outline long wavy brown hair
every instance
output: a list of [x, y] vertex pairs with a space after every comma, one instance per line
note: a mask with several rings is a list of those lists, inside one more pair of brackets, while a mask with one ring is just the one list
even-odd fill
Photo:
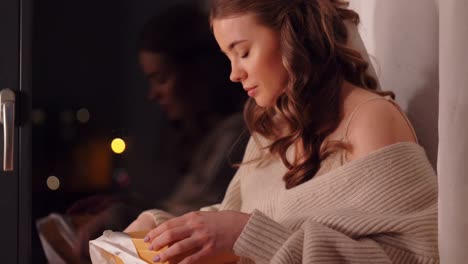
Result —
[[[341, 89], [345, 81], [357, 86], [378, 92], [376, 79], [366, 73], [369, 64], [364, 60], [360, 53], [349, 46], [346, 20], [356, 25], [360, 22], [358, 14], [347, 8], [347, 2], [336, 0], [211, 0], [211, 20], [240, 16], [246, 14], [254, 14], [258, 22], [280, 33], [282, 61], [289, 74], [289, 83], [284, 93], [278, 97], [273, 107], [260, 107], [250, 98], [246, 104], [244, 114], [246, 122], [251, 134], [257, 133], [273, 142], [268, 147], [271, 154], [279, 156], [288, 169], [283, 179], [288, 190], [311, 179], [319, 169], [321, 161], [337, 150], [350, 147], [342, 141], [330, 141], [323, 144], [324, 140], [337, 128], [342, 119], [342, 112], [340, 99]], [[302, 156], [291, 162], [286, 158], [286, 152], [292, 146], [300, 146], [303, 151]]]

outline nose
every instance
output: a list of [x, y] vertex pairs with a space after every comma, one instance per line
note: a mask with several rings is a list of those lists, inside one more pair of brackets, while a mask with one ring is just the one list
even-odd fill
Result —
[[246, 76], [246, 72], [240, 66], [235, 63], [231, 62], [231, 69], [230, 80], [233, 82], [241, 82]]

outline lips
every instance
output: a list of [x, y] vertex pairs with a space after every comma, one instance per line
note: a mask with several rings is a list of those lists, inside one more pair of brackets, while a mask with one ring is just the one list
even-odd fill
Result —
[[254, 97], [256, 93], [257, 87], [258, 86], [253, 86], [251, 87], [244, 87], [244, 89], [248, 94], [250, 97]]
[[252, 86], [250, 87], [244, 87], [244, 89], [247, 93], [248, 92], [256, 88], [258, 86]]

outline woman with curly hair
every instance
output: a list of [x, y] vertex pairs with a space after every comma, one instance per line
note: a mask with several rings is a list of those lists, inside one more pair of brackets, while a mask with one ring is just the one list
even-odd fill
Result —
[[154, 262], [163, 262], [178, 256], [185, 256], [181, 263], [199, 262], [206, 258], [228, 252], [236, 256], [241, 263], [438, 263], [437, 234], [437, 179], [423, 149], [420, 145], [409, 121], [395, 102], [393, 93], [378, 91], [376, 80], [365, 72], [369, 66], [362, 55], [348, 44], [350, 31], [359, 23], [358, 15], [347, 8], [346, 2], [334, 0], [213, 0], [211, 4], [211, 26], [219, 46], [231, 62], [231, 80], [242, 84], [250, 98], [244, 109], [244, 117], [251, 134], [242, 164], [230, 184], [222, 203], [175, 218], [156, 209], [142, 213], [125, 231], [151, 230], [145, 238], [153, 251], [168, 245], [170, 247], [154, 258]]

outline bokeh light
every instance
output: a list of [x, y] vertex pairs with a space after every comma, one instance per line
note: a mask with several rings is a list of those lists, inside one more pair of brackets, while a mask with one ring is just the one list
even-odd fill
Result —
[[89, 121], [90, 117], [90, 113], [87, 108], [82, 108], [77, 111], [76, 116], [77, 120], [81, 123], [87, 123]]
[[114, 138], [111, 144], [111, 148], [114, 153], [119, 154], [123, 153], [125, 151], [126, 145], [125, 141], [123, 139], [119, 138]]
[[31, 119], [33, 123], [33, 124], [38, 125], [43, 124], [45, 120], [46, 116], [43, 110], [41, 109], [33, 109], [31, 113]]
[[60, 185], [60, 180], [55, 176], [49, 176], [47, 179], [47, 186], [49, 189], [54, 191], [59, 189]]

